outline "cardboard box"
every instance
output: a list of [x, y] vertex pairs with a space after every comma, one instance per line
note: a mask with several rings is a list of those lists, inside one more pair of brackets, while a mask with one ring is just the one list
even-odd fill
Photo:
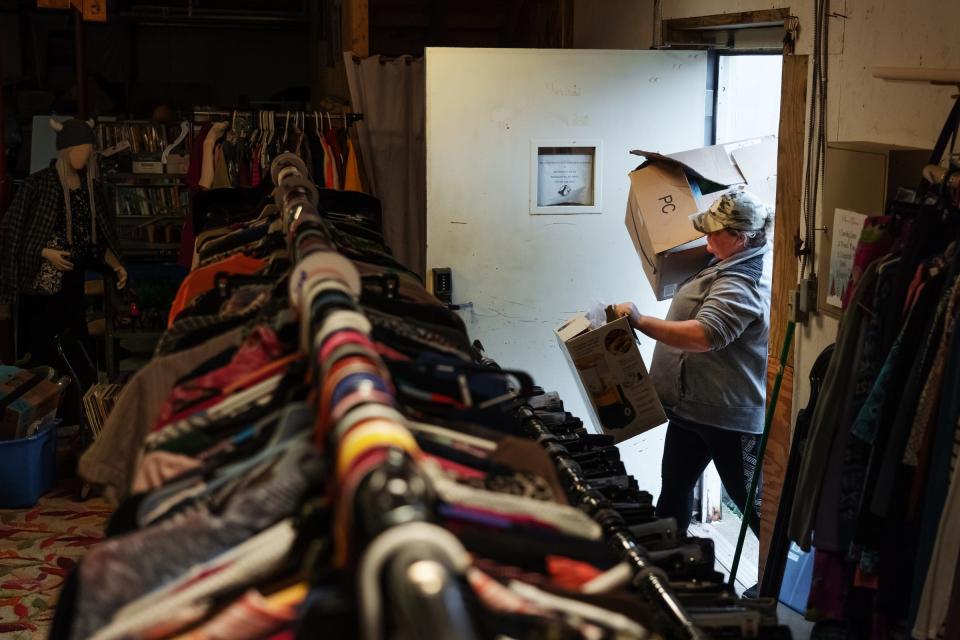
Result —
[[578, 380], [581, 392], [594, 422], [619, 443], [662, 424], [667, 420], [640, 352], [634, 332], [627, 318], [618, 319], [591, 331], [589, 319], [579, 314], [565, 323], [555, 331], [558, 341], [571, 368]]
[[24, 436], [29, 425], [58, 409], [62, 388], [54, 383], [36, 376], [28, 371], [4, 366], [0, 372], [0, 440], [9, 440]]
[[160, 161], [144, 160], [134, 160], [132, 164], [132, 171], [136, 174], [164, 174], [164, 166]]
[[187, 173], [189, 169], [190, 159], [189, 155], [170, 154], [167, 158], [166, 169], [166, 174], [178, 175], [182, 175]]
[[14, 438], [22, 438], [26, 436], [30, 425], [56, 413], [59, 408], [62, 392], [62, 387], [48, 380], [42, 380], [12, 402], [5, 408], [2, 425], [3, 433], [12, 433]]
[[658, 300], [670, 299], [682, 283], [705, 267], [712, 257], [707, 253], [705, 238], [691, 225], [690, 216], [707, 209], [715, 200], [735, 186], [744, 185], [771, 206], [775, 190], [777, 140], [774, 135], [740, 142], [714, 146], [668, 155], [648, 151], [636, 150], [630, 153], [646, 158], [646, 162], [630, 173], [630, 189], [626, 211], [625, 224], [643, 265], [644, 270]]

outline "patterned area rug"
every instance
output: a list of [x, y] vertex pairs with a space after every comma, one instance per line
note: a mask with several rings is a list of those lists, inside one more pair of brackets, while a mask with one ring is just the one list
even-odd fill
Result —
[[45, 496], [32, 509], [14, 510], [0, 510], [0, 637], [4, 640], [25, 640], [45, 637], [52, 622], [58, 594], [66, 576], [88, 549], [102, 539], [104, 526], [112, 510], [102, 498], [92, 498], [84, 502], [76, 502], [76, 483], [63, 483]]

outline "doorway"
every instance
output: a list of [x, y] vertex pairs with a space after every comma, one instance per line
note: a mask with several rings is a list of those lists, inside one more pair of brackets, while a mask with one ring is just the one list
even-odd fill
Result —
[[[710, 68], [713, 72], [714, 109], [709, 143], [726, 144], [747, 139], [778, 134], [779, 127], [783, 56], [779, 53], [746, 53], [725, 51], [711, 53]], [[742, 519], [740, 512], [724, 490], [715, 466], [710, 463], [701, 480], [698, 498], [695, 502], [696, 513], [689, 531], [691, 535], [712, 538], [715, 543], [718, 564], [728, 572], [732, 564]], [[736, 588], [739, 593], [758, 582], [760, 545], [758, 538], [748, 529], [739, 569]], [[768, 281], [772, 280], [773, 254], [771, 250], [765, 257], [764, 274]]]

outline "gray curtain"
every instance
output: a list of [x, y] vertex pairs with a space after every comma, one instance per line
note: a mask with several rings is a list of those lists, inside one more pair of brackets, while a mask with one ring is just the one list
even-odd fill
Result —
[[386, 239], [398, 260], [419, 274], [424, 275], [426, 250], [426, 160], [425, 137], [425, 73], [423, 59], [407, 56], [395, 59], [378, 56], [360, 59], [348, 52], [344, 54], [353, 109], [364, 114], [364, 119], [356, 125], [364, 167], [369, 183], [368, 188], [382, 203]]

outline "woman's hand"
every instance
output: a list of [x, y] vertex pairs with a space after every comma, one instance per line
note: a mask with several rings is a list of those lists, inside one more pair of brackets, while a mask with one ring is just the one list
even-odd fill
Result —
[[50, 248], [44, 248], [41, 252], [41, 257], [49, 262], [58, 270], [62, 272], [67, 272], [74, 269], [74, 265], [70, 260], [70, 252], [68, 251]]
[[116, 289], [120, 290], [124, 288], [127, 282], [128, 275], [126, 269], [112, 251], [108, 250], [105, 255], [104, 260], [113, 270], [117, 279]]
[[615, 306], [615, 311], [618, 318], [626, 317], [634, 328], [639, 328], [638, 326], [642, 317], [634, 303], [630, 302], [624, 302]]

